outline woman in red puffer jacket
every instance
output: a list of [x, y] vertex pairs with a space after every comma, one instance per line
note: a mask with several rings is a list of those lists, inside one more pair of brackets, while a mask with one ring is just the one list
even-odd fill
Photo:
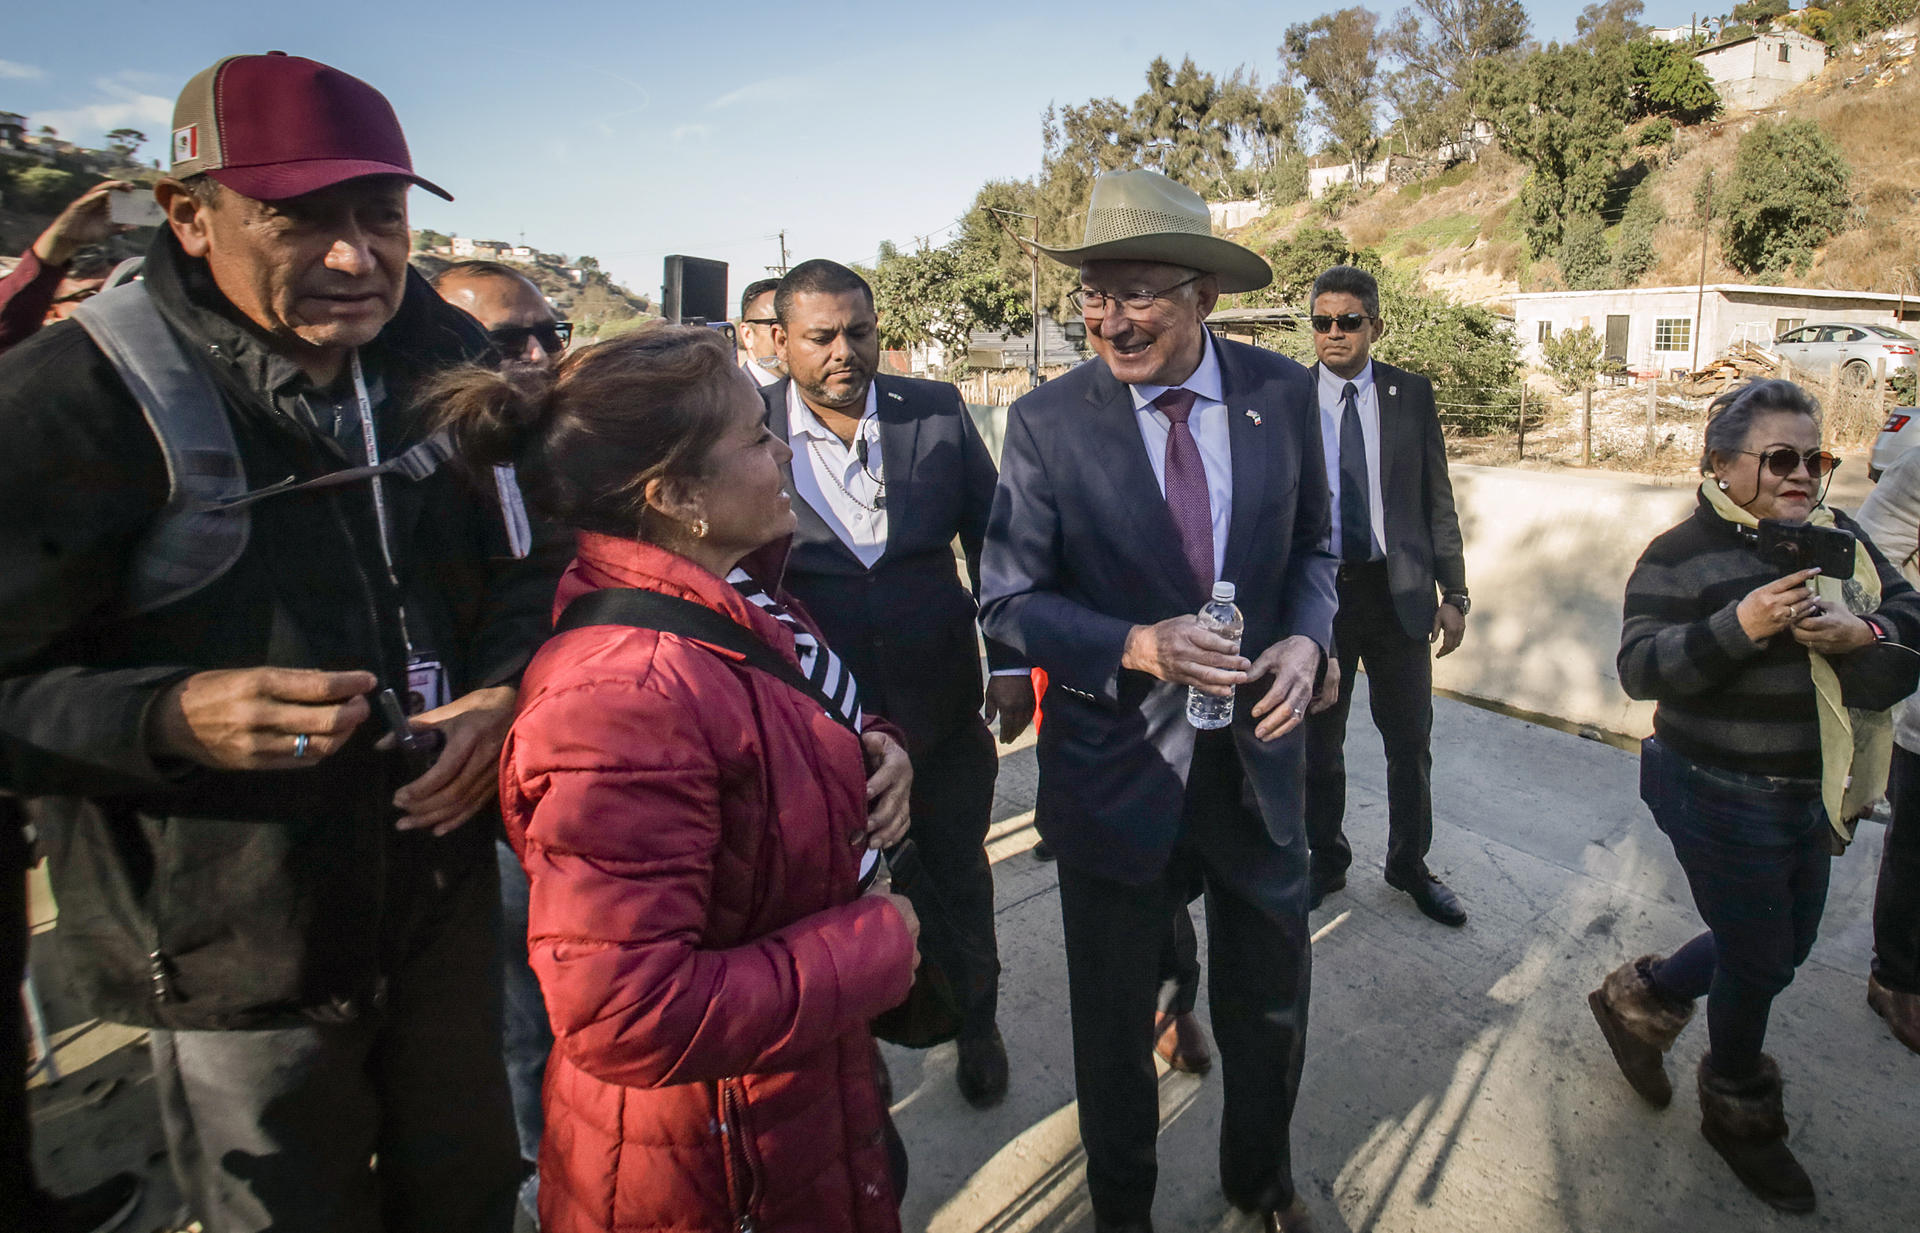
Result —
[[[545, 1084], [539, 1203], [544, 1233], [665, 1230], [894, 1233], [900, 1226], [868, 1020], [906, 998], [916, 963], [917, 921], [904, 898], [858, 890], [860, 857], [904, 834], [909, 773], [904, 751], [884, 732], [853, 733], [794, 688], [707, 643], [630, 626], [590, 625], [554, 636], [528, 667], [501, 769], [502, 812], [531, 882], [529, 949], [557, 1039]], [[716, 332], [663, 326], [571, 354], [554, 374], [466, 372], [449, 379], [435, 395], [463, 456], [477, 465], [513, 463], [534, 511], [582, 533], [555, 609], [598, 587], [643, 588], [699, 603], [744, 627], [800, 669], [837, 667], [802, 615], [763, 592], [739, 562], [789, 536], [795, 523], [779, 470], [790, 451], [762, 426], [763, 403]]]

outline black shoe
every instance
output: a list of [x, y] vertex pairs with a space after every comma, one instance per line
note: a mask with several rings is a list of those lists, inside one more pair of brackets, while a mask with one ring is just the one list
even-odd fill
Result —
[[122, 1172], [83, 1192], [63, 1197], [44, 1194], [33, 1204], [35, 1217], [30, 1227], [41, 1233], [107, 1233], [119, 1227], [131, 1216], [141, 1200], [144, 1188], [142, 1180], [132, 1172]]
[[1009, 1088], [1009, 1066], [1001, 1034], [996, 1026], [989, 1034], [978, 1037], [962, 1037], [958, 1042], [957, 1084], [964, 1098], [975, 1108], [984, 1109], [998, 1105], [1004, 1098]]
[[1055, 859], [1054, 854], [1046, 841], [1042, 839], [1037, 842], [1031, 850], [1034, 859], [1039, 862], [1049, 862]]
[[1467, 921], [1467, 914], [1454, 893], [1434, 875], [1423, 870], [1416, 878], [1408, 879], [1389, 872], [1386, 876], [1387, 885], [1409, 894], [1421, 912], [1433, 920], [1451, 927], [1462, 927]]
[[1326, 873], [1314, 872], [1311, 876], [1310, 910], [1318, 910], [1326, 896], [1345, 888], [1347, 883], [1344, 872]]
[[1121, 1222], [1117, 1223], [1102, 1220], [1096, 1213], [1095, 1222], [1096, 1233], [1153, 1233], [1153, 1226], [1150, 1220]]

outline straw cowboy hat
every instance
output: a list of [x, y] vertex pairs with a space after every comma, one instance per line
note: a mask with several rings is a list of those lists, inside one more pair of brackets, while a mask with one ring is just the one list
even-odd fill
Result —
[[1085, 223], [1084, 242], [1074, 249], [1039, 246], [1039, 250], [1062, 264], [1075, 267], [1097, 260], [1151, 261], [1177, 265], [1217, 275], [1222, 293], [1248, 292], [1267, 286], [1273, 279], [1268, 263], [1254, 251], [1212, 235], [1209, 208], [1200, 195], [1160, 173], [1144, 170], [1105, 173], [1095, 180]]

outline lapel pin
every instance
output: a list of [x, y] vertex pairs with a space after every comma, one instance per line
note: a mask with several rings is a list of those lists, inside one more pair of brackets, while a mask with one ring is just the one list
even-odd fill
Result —
[[891, 391], [887, 391], [887, 396], [891, 399], [898, 402], [904, 400], [903, 396], [897, 392]]
[[1254, 409], [1248, 408], [1243, 413], [1256, 427], [1262, 425], [1263, 421], [1261, 415]]
[[1390, 397], [1397, 397], [1397, 386], [1393, 385], [1389, 385], [1387, 392]]

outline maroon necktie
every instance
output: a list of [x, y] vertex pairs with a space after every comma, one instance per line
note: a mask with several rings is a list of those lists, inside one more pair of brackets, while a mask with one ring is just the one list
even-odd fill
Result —
[[1152, 401], [1171, 423], [1165, 456], [1164, 476], [1165, 498], [1180, 538], [1182, 551], [1203, 591], [1210, 588], [1214, 580], [1214, 547], [1208, 484], [1203, 461], [1188, 423], [1197, 395], [1184, 388], [1167, 389]]

